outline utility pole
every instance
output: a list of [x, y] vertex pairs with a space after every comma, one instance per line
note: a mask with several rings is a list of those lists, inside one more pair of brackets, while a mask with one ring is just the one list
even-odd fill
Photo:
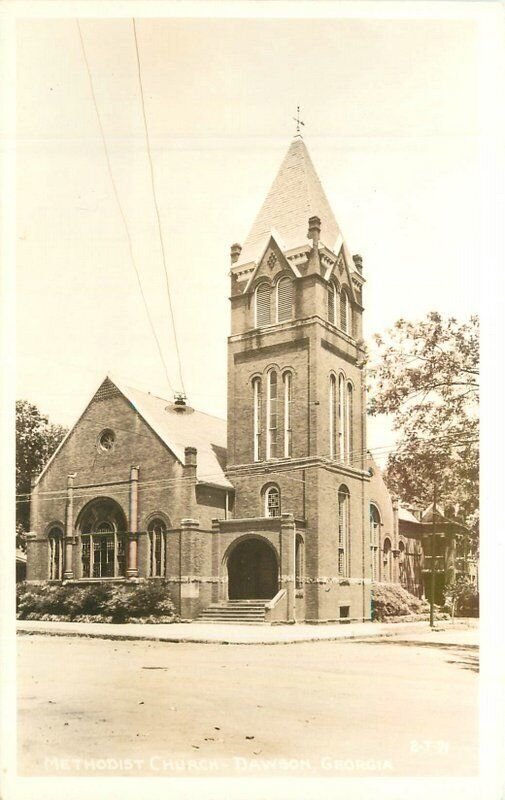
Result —
[[437, 496], [437, 480], [435, 477], [433, 491], [433, 514], [432, 521], [431, 544], [431, 580], [430, 603], [430, 627], [434, 628], [434, 604], [435, 582], [435, 531], [436, 523], [435, 519]]

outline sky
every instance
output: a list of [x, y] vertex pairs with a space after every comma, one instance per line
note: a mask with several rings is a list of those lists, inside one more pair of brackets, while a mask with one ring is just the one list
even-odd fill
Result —
[[[364, 265], [364, 338], [383, 332], [399, 318], [419, 319], [433, 309], [462, 319], [479, 310], [477, 267], [483, 244], [479, 194], [480, 136], [476, 23], [472, 20], [274, 19], [139, 19], [137, 30], [152, 156], [185, 387], [191, 406], [222, 416], [226, 414], [226, 338], [229, 332], [229, 249], [232, 242], [243, 242], [295, 132], [294, 114], [300, 105], [304, 139], [351, 253], [361, 253]], [[136, 281], [107, 169], [75, 19], [17, 20], [17, 397], [32, 401], [55, 422], [72, 425], [108, 372], [161, 396], [171, 396]], [[180, 388], [148, 167], [131, 19], [82, 20], [81, 25], [116, 184], [125, 212], [146, 297], [167, 363], [173, 390]], [[387, 424], [370, 420], [369, 445], [376, 448], [391, 441]]]

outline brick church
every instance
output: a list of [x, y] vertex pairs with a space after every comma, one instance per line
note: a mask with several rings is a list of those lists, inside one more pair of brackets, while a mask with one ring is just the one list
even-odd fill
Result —
[[28, 581], [130, 581], [163, 578], [182, 619], [246, 619], [270, 622], [320, 622], [371, 619], [371, 581], [412, 582], [411, 590], [422, 594], [421, 543], [418, 520], [393, 502], [367, 450], [362, 328], [364, 275], [361, 258], [349, 252], [302, 138], [296, 135], [243, 246], [231, 245], [231, 333], [228, 339], [228, 422], [195, 410], [182, 399], [168, 400], [135, 389], [107, 376], [36, 481], [32, 491], [27, 574]]

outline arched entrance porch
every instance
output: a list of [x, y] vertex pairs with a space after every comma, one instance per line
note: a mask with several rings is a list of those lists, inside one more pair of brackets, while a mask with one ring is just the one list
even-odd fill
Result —
[[78, 517], [77, 528], [80, 534], [80, 542], [81, 578], [101, 578], [122, 577], [126, 575], [127, 539], [127, 524], [126, 517], [120, 506], [115, 500], [105, 497], [100, 497], [91, 501], [83, 508]]
[[277, 555], [268, 541], [258, 537], [249, 537], [233, 546], [226, 563], [228, 576], [228, 599], [272, 599], [278, 592], [279, 584]]

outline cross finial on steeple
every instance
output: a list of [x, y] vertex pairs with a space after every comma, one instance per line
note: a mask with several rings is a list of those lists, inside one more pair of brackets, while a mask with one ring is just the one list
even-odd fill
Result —
[[300, 118], [300, 108], [301, 107], [297, 106], [297, 115], [296, 119], [295, 116], [293, 119], [296, 123], [296, 133], [300, 135], [300, 126], [304, 126], [305, 124]]

